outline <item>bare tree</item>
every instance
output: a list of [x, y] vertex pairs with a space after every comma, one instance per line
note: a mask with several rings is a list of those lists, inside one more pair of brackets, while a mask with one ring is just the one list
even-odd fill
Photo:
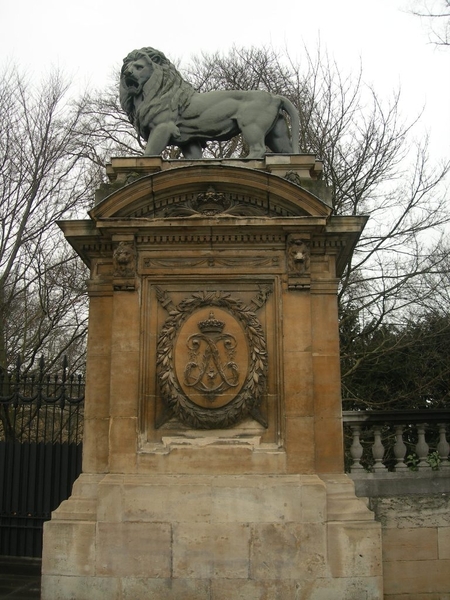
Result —
[[[204, 55], [194, 60], [186, 72], [195, 86], [201, 89], [225, 88], [262, 89], [288, 96], [298, 107], [301, 124], [300, 138], [303, 152], [313, 152], [323, 160], [325, 181], [332, 191], [335, 213], [346, 215], [371, 215], [351, 262], [344, 273], [339, 294], [342, 330], [348, 333], [342, 336], [343, 397], [354, 397], [354, 373], [366, 371], [367, 364], [376, 369], [376, 358], [387, 355], [400, 344], [413, 344], [413, 336], [378, 336], [386, 327], [407, 328], [411, 320], [421, 318], [436, 301], [435, 288], [446, 277], [450, 249], [445, 245], [443, 231], [450, 218], [447, 183], [450, 162], [435, 164], [429, 160], [427, 138], [416, 140], [414, 134], [418, 118], [406, 123], [401, 115], [401, 93], [393, 93], [390, 99], [381, 98], [373, 88], [364, 84], [362, 70], [355, 76], [347, 76], [319, 50], [315, 56], [306, 53], [302, 64], [294, 64], [289, 57], [278, 54], [269, 49], [234, 49], [227, 55]], [[245, 148], [235, 140], [227, 145], [209, 147], [213, 156], [245, 155]], [[371, 344], [356, 343], [370, 338]], [[430, 276], [436, 284], [430, 287]], [[365, 398], [365, 405], [370, 404], [370, 398]]]
[[137, 136], [127, 117], [120, 107], [118, 88], [120, 73], [116, 72], [113, 81], [103, 89], [87, 91], [77, 102], [77, 106], [82, 116], [78, 129], [85, 137], [87, 157], [103, 171], [106, 163], [111, 157], [141, 155], [145, 145]]
[[427, 22], [431, 42], [439, 46], [450, 46], [450, 0], [416, 0], [411, 9], [412, 14], [420, 17]]
[[[444, 242], [443, 229], [450, 219], [447, 187], [449, 163], [431, 163], [428, 154], [428, 141], [424, 136], [414, 139], [418, 118], [406, 123], [401, 114], [401, 94], [397, 92], [384, 99], [371, 87], [364, 84], [362, 68], [357, 74], [346, 74], [319, 49], [315, 55], [305, 51], [301, 63], [296, 63], [286, 54], [278, 53], [269, 48], [235, 48], [226, 54], [202, 54], [183, 67], [184, 74], [199, 92], [217, 89], [262, 89], [287, 96], [299, 109], [301, 151], [316, 153], [324, 162], [324, 179], [332, 191], [335, 213], [345, 215], [369, 215], [370, 219], [351, 262], [344, 273], [339, 295], [343, 336], [343, 389], [345, 397], [353, 397], [352, 380], [369, 365], [375, 369], [376, 357], [385, 356], [401, 343], [412, 344], [412, 337], [388, 336], [382, 333], [393, 326], [399, 332], [414, 319], [421, 318], [436, 300], [435, 289], [447, 272], [449, 249]], [[97, 93], [90, 97], [91, 114], [96, 118], [85, 126], [87, 132], [99, 131], [98, 141], [116, 155], [139, 152], [140, 148], [124, 115], [118, 116], [117, 89], [110, 88], [107, 94]], [[226, 142], [209, 143], [205, 155], [213, 157], [244, 157], [247, 150], [240, 137]], [[168, 156], [175, 157], [177, 153], [169, 149]], [[361, 343], [370, 339], [370, 344]]]
[[68, 87], [59, 73], [53, 72], [36, 87], [13, 66], [7, 66], [0, 80], [0, 365], [4, 368], [10, 364], [15, 354], [20, 352], [25, 361], [31, 361], [38, 352], [52, 353], [53, 359], [84, 337], [86, 325], [85, 309], [79, 310], [84, 292], [80, 286], [81, 268], [67, 248], [55, 224], [57, 220], [82, 211], [99, 179], [98, 172], [87, 159], [92, 141], [80, 127], [85, 108], [84, 104], [72, 105], [66, 98]]

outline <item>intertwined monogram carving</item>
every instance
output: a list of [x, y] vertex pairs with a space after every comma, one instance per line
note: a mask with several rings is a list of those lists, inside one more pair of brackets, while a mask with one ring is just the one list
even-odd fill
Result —
[[[219, 395], [230, 388], [237, 387], [239, 379], [239, 366], [234, 360], [237, 343], [235, 336], [228, 333], [222, 333], [225, 323], [216, 319], [212, 310], [209, 319], [198, 323], [201, 333], [190, 335], [187, 342], [190, 359], [184, 370], [184, 384], [195, 389], [203, 394], [212, 404]], [[221, 360], [224, 354], [225, 361]]]

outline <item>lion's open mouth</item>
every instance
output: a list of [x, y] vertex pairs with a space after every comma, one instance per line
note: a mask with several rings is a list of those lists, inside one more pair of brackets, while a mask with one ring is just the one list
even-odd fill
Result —
[[125, 83], [128, 88], [132, 88], [137, 89], [139, 86], [138, 82], [132, 77], [130, 76], [125, 78]]

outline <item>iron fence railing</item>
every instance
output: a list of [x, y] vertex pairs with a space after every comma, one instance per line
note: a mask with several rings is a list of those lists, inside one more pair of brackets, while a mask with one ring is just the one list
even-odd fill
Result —
[[19, 360], [12, 371], [0, 373], [0, 555], [40, 557], [42, 550], [42, 533], [44, 521], [50, 519], [51, 513], [61, 502], [69, 497], [73, 483], [81, 471], [84, 401], [84, 381], [81, 374], [70, 374], [66, 358], [64, 359], [61, 371], [55, 375], [46, 374], [44, 361], [41, 359], [36, 370], [24, 371]]
[[69, 373], [67, 361], [65, 356], [60, 373], [54, 374], [46, 374], [44, 359], [40, 360], [37, 369], [23, 372], [19, 359], [14, 369], [8, 372], [0, 372], [0, 440], [26, 442], [81, 443], [83, 430], [84, 392], [84, 380], [82, 374]]

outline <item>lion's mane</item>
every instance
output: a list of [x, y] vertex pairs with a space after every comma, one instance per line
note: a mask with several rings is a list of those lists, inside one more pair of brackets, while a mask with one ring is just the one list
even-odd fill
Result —
[[[130, 121], [143, 138], [147, 140], [149, 133], [149, 126], [159, 113], [163, 112], [172, 116], [175, 123], [178, 116], [189, 104], [191, 98], [195, 91], [193, 87], [183, 79], [181, 75], [175, 67], [162, 52], [150, 47], [146, 47], [130, 52], [124, 60], [121, 71], [120, 86], [120, 102]], [[124, 74], [129, 63], [140, 59], [145, 60], [153, 69], [152, 74], [143, 87], [143, 100], [136, 109], [136, 97], [126, 85]]]

